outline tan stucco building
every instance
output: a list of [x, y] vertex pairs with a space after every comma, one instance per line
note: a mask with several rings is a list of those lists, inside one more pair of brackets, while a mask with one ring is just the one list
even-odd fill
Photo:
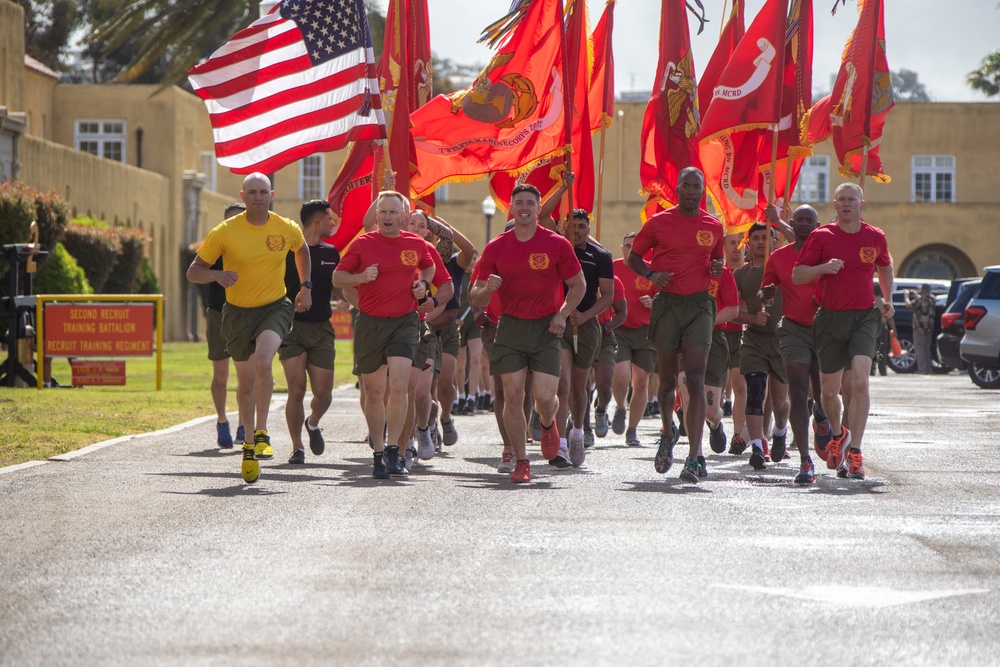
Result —
[[[226, 202], [238, 200], [242, 178], [216, 164], [208, 115], [200, 99], [177, 87], [60, 84], [58, 74], [24, 55], [22, 8], [8, 0], [0, 0], [0, 178], [15, 176], [36, 187], [58, 189], [78, 212], [141, 228], [152, 237], [149, 253], [165, 296], [165, 335], [168, 340], [188, 339], [201, 329], [196, 291], [184, 279], [183, 251], [220, 221]], [[886, 230], [898, 275], [930, 277], [977, 274], [983, 266], [1000, 262], [1000, 194], [990, 167], [1000, 153], [1000, 103], [912, 103], [898, 105], [889, 115], [880, 151], [891, 184], [866, 183], [866, 219]], [[639, 139], [646, 98], [617, 101], [614, 123], [607, 129], [600, 239], [617, 257], [621, 235], [639, 226]], [[344, 151], [305, 158], [275, 174], [275, 211], [296, 220], [302, 200], [325, 197], [344, 157]], [[438, 213], [458, 227], [480, 248], [486, 240], [482, 203], [488, 192], [486, 181], [446, 186], [438, 191]], [[831, 145], [819, 144], [799, 180], [798, 199], [814, 204], [824, 220], [833, 216], [830, 198], [840, 179]], [[493, 236], [503, 229], [502, 212], [491, 223]]]

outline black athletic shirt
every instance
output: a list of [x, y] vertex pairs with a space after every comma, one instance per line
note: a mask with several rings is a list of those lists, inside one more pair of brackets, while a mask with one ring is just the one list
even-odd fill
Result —
[[[311, 258], [312, 304], [310, 310], [295, 314], [295, 320], [306, 322], [317, 322], [330, 319], [332, 312], [331, 302], [332, 292], [332, 274], [340, 260], [339, 251], [330, 244], [320, 241], [317, 245], [309, 246]], [[289, 252], [286, 258], [286, 267], [285, 284], [288, 298], [293, 301], [300, 288], [299, 278], [293, 252]]]
[[[208, 293], [206, 303], [207, 307], [220, 312], [226, 302], [225, 288], [221, 286], [218, 282], [214, 281], [207, 284]], [[223, 270], [223, 261], [221, 257], [211, 266], [211, 270]]]
[[445, 264], [453, 283], [454, 289], [454, 295], [447, 303], [445, 310], [459, 309], [460, 305], [460, 297], [462, 292], [463, 276], [465, 276], [465, 270], [460, 267], [457, 261], [459, 254], [455, 253]]
[[614, 281], [613, 259], [611, 253], [588, 241], [584, 249], [573, 247], [577, 258], [580, 263], [586, 282], [586, 292], [576, 310], [580, 312], [584, 312], [593, 306], [597, 299], [599, 291], [599, 279], [604, 278]]

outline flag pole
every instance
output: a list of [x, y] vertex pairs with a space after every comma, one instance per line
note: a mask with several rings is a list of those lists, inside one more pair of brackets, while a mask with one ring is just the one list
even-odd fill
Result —
[[859, 177], [859, 186], [863, 191], [868, 162], [868, 156], [870, 145], [867, 139], [864, 144], [862, 159], [861, 169]]
[[[566, 152], [564, 156], [564, 166], [566, 170], [572, 173], [572, 159], [573, 105], [575, 81], [575, 71], [573, 77], [569, 76], [568, 59], [566, 44], [566, 29], [564, 7], [563, 0], [558, 1], [558, 11], [561, 33], [563, 37], [562, 62], [565, 84], [563, 89], [564, 121], [564, 131]], [[566, 190], [566, 204], [564, 236], [569, 237], [569, 224], [573, 204], [572, 193], [572, 184]], [[577, 11], [576, 3], [582, 0], [573, 0], [573, 12]]]
[[[603, 198], [603, 191], [604, 169], [606, 138], [606, 129], [610, 119], [607, 108], [610, 62], [613, 23], [609, 22], [607, 35], [605, 39], [604, 68], [605, 72], [604, 81], [604, 89], [602, 97], [602, 115], [600, 133], [599, 166], [598, 175], [596, 218], [596, 241], [601, 242], [601, 233]], [[608, 4], [612, 12], [616, 0], [608, 0]]]

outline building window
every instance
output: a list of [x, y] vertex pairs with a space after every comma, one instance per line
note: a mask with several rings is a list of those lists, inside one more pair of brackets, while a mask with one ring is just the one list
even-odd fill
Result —
[[126, 123], [121, 120], [84, 119], [75, 121], [75, 145], [77, 150], [120, 162], [125, 162], [126, 148]]
[[312, 155], [299, 160], [299, 198], [303, 200], [324, 199], [326, 194], [324, 190], [324, 167], [322, 155]]
[[449, 184], [445, 183], [446, 184], [439, 185], [434, 191], [435, 198], [435, 202], [447, 202], [449, 199]]
[[829, 155], [815, 155], [806, 158], [802, 165], [797, 183], [792, 196], [792, 202], [813, 203], [829, 202]]
[[209, 190], [217, 191], [217, 175], [216, 168], [217, 166], [216, 157], [213, 151], [203, 151], [200, 153], [201, 163], [201, 173], [205, 175], [206, 179], [205, 187]]
[[955, 201], [955, 156], [945, 155], [913, 155], [912, 160], [912, 178], [911, 197], [913, 202], [921, 203], [926, 202], [942, 202], [951, 203]]

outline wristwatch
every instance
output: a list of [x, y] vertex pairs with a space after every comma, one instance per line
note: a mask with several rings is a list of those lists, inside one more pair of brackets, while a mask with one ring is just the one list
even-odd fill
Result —
[[644, 278], [649, 279], [649, 278], [655, 271], [651, 268], [650, 268], [644, 273]]
[[313, 282], [308, 280], [301, 283], [300, 287], [304, 288], [313, 289]]

